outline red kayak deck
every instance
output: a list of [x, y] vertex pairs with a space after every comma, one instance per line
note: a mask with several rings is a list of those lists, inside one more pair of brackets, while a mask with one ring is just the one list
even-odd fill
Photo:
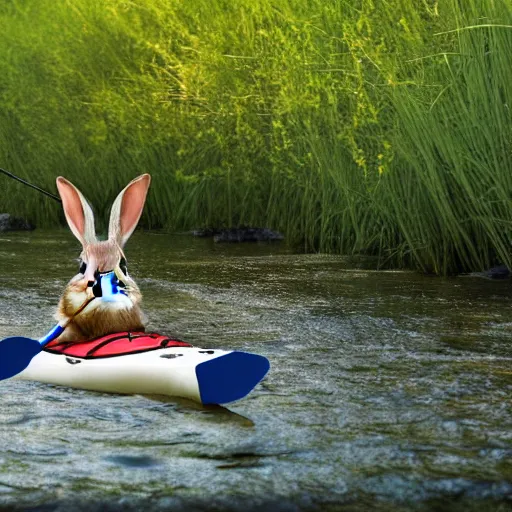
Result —
[[76, 342], [50, 342], [44, 349], [45, 351], [56, 354], [62, 354], [73, 357], [77, 357], [87, 359], [107, 357], [112, 357], [149, 351], [163, 348], [178, 347], [193, 347], [190, 344], [155, 333], [131, 332], [121, 332], [104, 336], [91, 340]]

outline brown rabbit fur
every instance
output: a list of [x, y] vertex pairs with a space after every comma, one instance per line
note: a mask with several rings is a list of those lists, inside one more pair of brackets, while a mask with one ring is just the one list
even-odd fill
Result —
[[[95, 233], [93, 212], [82, 194], [73, 184], [61, 177], [57, 178], [57, 186], [62, 200], [66, 219], [71, 230], [82, 245], [81, 259], [84, 269], [71, 279], [64, 291], [59, 303], [56, 319], [60, 322], [69, 320], [80, 307], [91, 295], [91, 289], [88, 283], [95, 280], [95, 271], [104, 272], [115, 270], [122, 273], [120, 266], [121, 258], [124, 258], [123, 247], [135, 228], [142, 212], [150, 182], [150, 175], [144, 174], [130, 182], [117, 197], [112, 207], [109, 225], [109, 236], [107, 241], [98, 241]], [[122, 278], [126, 287], [119, 301], [102, 301], [100, 297], [94, 299], [70, 322], [57, 341], [80, 341], [90, 339], [111, 333], [125, 331], [144, 331], [143, 315], [140, 309], [141, 295], [139, 288], [126, 272]]]

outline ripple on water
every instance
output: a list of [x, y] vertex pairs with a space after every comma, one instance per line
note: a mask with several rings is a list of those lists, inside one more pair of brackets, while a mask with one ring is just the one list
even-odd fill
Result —
[[[362, 266], [350, 270], [346, 258], [284, 254], [272, 246], [218, 248], [203, 240], [136, 233], [127, 249], [131, 272], [143, 291], [151, 329], [172, 334], [200, 346], [251, 350], [270, 357], [272, 368], [267, 378], [247, 399], [226, 407], [207, 408], [181, 400], [152, 397], [110, 395], [28, 382], [4, 381], [0, 403], [0, 506], [35, 504], [67, 510], [131, 510], [197, 509], [244, 510], [338, 510], [341, 504], [353, 510], [428, 510], [442, 505], [441, 510], [498, 510], [509, 505], [512, 492], [511, 442], [512, 355], [509, 287], [483, 280], [435, 279], [410, 273], [376, 272]], [[36, 336], [48, 330], [62, 285], [76, 272], [76, 243], [64, 232], [51, 234], [60, 243], [58, 253], [46, 234], [9, 235], [9, 256], [0, 268], [0, 337], [14, 334]]]
[[104, 460], [108, 462], [113, 464], [122, 466], [126, 468], [141, 469], [157, 468], [161, 466], [162, 462], [155, 458], [150, 456], [144, 455], [111, 455], [104, 457]]

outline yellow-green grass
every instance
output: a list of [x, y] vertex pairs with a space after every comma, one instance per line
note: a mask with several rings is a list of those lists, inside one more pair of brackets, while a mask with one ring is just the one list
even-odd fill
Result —
[[[13, 0], [0, 5], [0, 165], [52, 191], [56, 175], [66, 175], [83, 190], [103, 222], [116, 192], [137, 173], [150, 172], [155, 180], [142, 223], [147, 226], [178, 230], [204, 226], [259, 225], [284, 231], [289, 240], [305, 250], [379, 255], [382, 266], [412, 266], [441, 274], [482, 268], [498, 261], [510, 263], [512, 171], [510, 160], [512, 145], [512, 3], [508, 0], [237, 0], [138, 0]], [[62, 223], [59, 205], [1, 175], [0, 209], [27, 217], [40, 226]]]

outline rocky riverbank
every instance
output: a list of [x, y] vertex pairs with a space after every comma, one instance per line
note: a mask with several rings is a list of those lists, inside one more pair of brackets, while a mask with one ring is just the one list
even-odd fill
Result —
[[220, 229], [211, 228], [196, 230], [192, 232], [192, 236], [203, 237], [212, 237], [216, 243], [230, 243], [253, 242], [267, 242], [280, 241], [284, 239], [284, 236], [280, 233], [267, 228], [247, 227], [242, 227], [238, 228]]
[[0, 213], [0, 232], [11, 231], [27, 231], [34, 230], [35, 226], [29, 223], [22, 218], [16, 217], [7, 213]]

